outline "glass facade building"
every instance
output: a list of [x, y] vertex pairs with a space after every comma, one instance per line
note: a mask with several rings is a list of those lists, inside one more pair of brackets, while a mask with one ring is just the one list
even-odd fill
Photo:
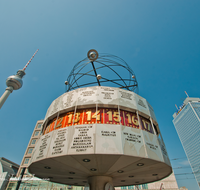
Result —
[[172, 116], [174, 117], [173, 122], [186, 154], [189, 161], [195, 177], [197, 182], [200, 188], [200, 98], [189, 98], [189, 97], [185, 99], [184, 103], [178, 111]]
[[[30, 179], [26, 178], [28, 179], [23, 179], [23, 180], [20, 185], [19, 190], [84, 190], [84, 187], [78, 187], [74, 186], [66, 185], [55, 183], [53, 183], [47, 180], [41, 180], [37, 178], [32, 178]], [[11, 179], [8, 185], [6, 190], [16, 190], [17, 184], [17, 182], [15, 178]]]

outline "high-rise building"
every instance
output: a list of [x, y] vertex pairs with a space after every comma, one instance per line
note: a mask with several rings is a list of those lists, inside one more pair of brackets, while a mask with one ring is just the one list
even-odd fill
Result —
[[28, 172], [27, 167], [28, 167], [30, 159], [31, 159], [32, 153], [37, 141], [39, 138], [41, 134], [41, 132], [43, 120], [38, 120], [34, 129], [28, 145], [23, 158], [19, 169], [17, 175], [17, 177], [20, 176], [21, 173], [23, 168], [26, 168], [25, 173], [26, 175]]
[[8, 183], [10, 177], [14, 177], [16, 174], [18, 170], [19, 166], [19, 165], [3, 157], [1, 157], [0, 160], [0, 190], [5, 190], [6, 187]]
[[176, 113], [173, 114], [174, 120], [173, 118], [173, 123], [175, 127], [182, 144], [190, 164], [197, 182], [200, 188], [200, 98], [193, 98], [187, 97], [184, 101], [183, 105], [179, 108]]

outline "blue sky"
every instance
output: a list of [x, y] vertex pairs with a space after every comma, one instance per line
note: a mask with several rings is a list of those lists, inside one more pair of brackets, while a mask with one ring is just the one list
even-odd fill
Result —
[[[172, 114], [176, 111], [175, 104], [181, 105], [186, 96], [184, 90], [192, 97], [200, 97], [199, 83], [200, 79], [200, 0], [126, 0], [122, 1], [114, 0], [107, 1], [77, 0], [41, 0], [18, 0], [0, 0], [0, 95], [2, 95], [6, 87], [5, 82], [8, 76], [16, 73], [18, 69], [22, 69], [38, 47], [39, 51], [27, 69], [25, 77], [23, 78], [24, 84], [21, 89], [12, 93], [0, 111], [0, 157], [5, 157], [19, 164], [22, 158], [37, 120], [44, 118], [47, 108], [53, 100], [65, 92], [64, 82], [67, 78], [74, 64], [86, 57], [88, 50], [93, 48], [102, 53], [109, 53], [120, 57], [128, 63], [136, 75], [139, 86], [139, 94], [146, 99], [153, 106], [172, 164], [173, 168], [184, 167], [180, 169], [174, 169], [174, 174], [191, 173], [182, 147], [172, 122]], [[198, 190], [197, 185], [192, 175], [176, 175], [179, 186], [185, 186], [190, 190]], [[173, 158], [182, 158], [177, 160]]]

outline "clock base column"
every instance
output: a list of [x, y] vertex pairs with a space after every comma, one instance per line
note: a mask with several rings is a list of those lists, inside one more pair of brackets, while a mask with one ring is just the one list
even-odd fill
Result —
[[91, 176], [93, 177], [89, 177], [88, 179], [90, 187], [90, 190], [114, 190], [113, 184], [112, 182], [112, 178], [107, 176]]

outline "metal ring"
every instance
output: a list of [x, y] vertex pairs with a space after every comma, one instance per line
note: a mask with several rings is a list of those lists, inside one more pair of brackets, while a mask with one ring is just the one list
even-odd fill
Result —
[[87, 56], [91, 61], [95, 61], [98, 57], [98, 52], [94, 49], [92, 49], [88, 51]]

